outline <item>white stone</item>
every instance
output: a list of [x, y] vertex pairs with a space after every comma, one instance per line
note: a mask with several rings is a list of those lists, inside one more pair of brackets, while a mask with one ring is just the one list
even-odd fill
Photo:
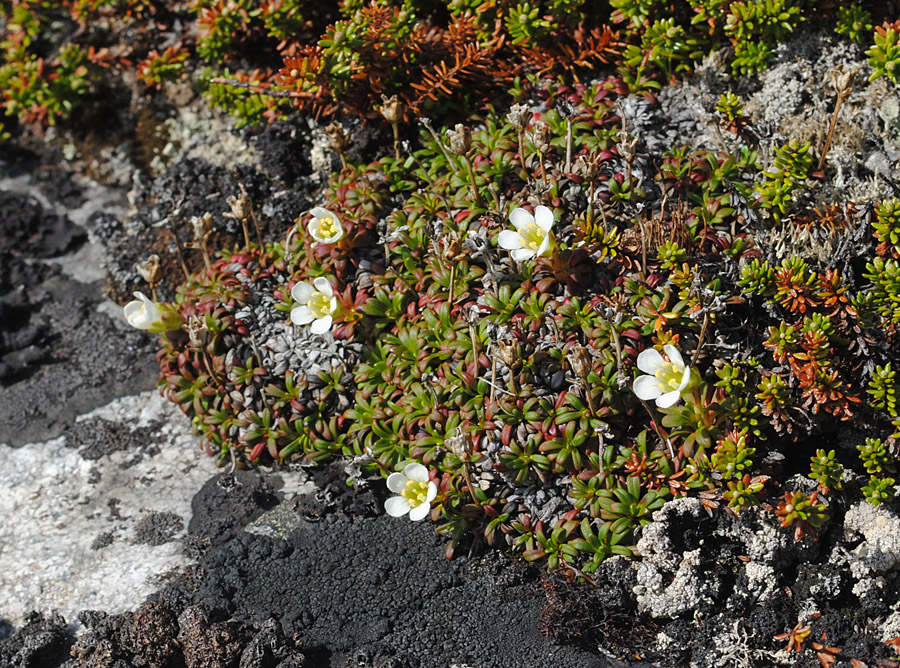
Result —
[[[190, 499], [215, 470], [214, 461], [200, 450], [197, 439], [191, 436], [187, 419], [171, 404], [152, 391], [117, 400], [78, 419], [100, 417], [136, 428], [157, 420], [162, 421], [158, 455], [147, 455], [128, 469], [120, 465], [136, 456], [133, 451], [118, 451], [94, 461], [84, 460], [75, 449], [65, 447], [65, 437], [15, 448], [0, 444], [0, 511], [5, 519], [0, 525], [0, 615], [17, 626], [29, 610], [58, 610], [72, 623], [81, 609], [102, 609], [113, 614], [135, 608], [160, 585], [160, 580], [183, 569], [190, 561], [181, 554], [181, 543], [177, 538], [159, 546], [133, 543], [135, 525], [149, 512], [176, 513], [187, 524], [191, 516]], [[114, 541], [104, 548], [90, 549], [97, 536], [111, 531]], [[112, 499], [118, 513], [111, 513]]]

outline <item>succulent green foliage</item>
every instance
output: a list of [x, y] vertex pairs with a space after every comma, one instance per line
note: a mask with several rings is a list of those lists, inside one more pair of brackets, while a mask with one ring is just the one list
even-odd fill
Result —
[[772, 170], [764, 172], [765, 179], [757, 188], [758, 205], [763, 209], [770, 211], [776, 221], [781, 219], [789, 210], [791, 203], [796, 199], [795, 192], [803, 187], [812, 165], [811, 142], [800, 142], [793, 138], [777, 149]]
[[731, 91], [725, 91], [720, 97], [716, 104], [715, 110], [720, 114], [722, 124], [728, 131], [735, 132], [746, 122], [744, 115], [743, 103], [740, 97]]
[[883, 366], [877, 366], [869, 381], [867, 392], [871, 398], [870, 405], [877, 410], [885, 412], [893, 418], [900, 416], [897, 403], [898, 389], [895, 370], [893, 370], [890, 363]]
[[875, 208], [875, 219], [872, 224], [875, 237], [881, 242], [877, 249], [878, 255], [900, 258], [900, 201], [895, 196], [880, 202]]
[[795, 539], [799, 540], [806, 533], [816, 538], [818, 528], [822, 528], [830, 518], [827, 512], [827, 505], [823, 503], [818, 503], [818, 491], [808, 495], [800, 491], [785, 492], [783, 500], [776, 509], [776, 513], [784, 527], [795, 527]]
[[876, 26], [873, 38], [875, 44], [865, 52], [873, 69], [870, 81], [886, 76], [894, 83], [900, 82], [900, 20], [893, 23], [885, 23], [881, 26]]
[[878, 506], [884, 503], [888, 503], [894, 499], [896, 495], [896, 482], [894, 478], [872, 476], [870, 480], [862, 489], [865, 500], [873, 506]]
[[893, 452], [892, 453], [881, 439], [871, 438], [867, 438], [864, 444], [857, 446], [861, 460], [866, 471], [871, 475], [883, 476], [885, 474], [895, 475], [897, 472], [897, 458]]
[[[332, 176], [317, 202], [340, 219], [344, 236], [330, 244], [307, 235], [308, 216], [301, 217], [282, 243], [230, 250], [181, 289], [172, 310], [185, 326], [163, 334], [161, 387], [189, 416], [220, 463], [242, 465], [263, 460], [320, 462], [339, 456], [352, 463], [353, 479], [384, 476], [413, 460], [427, 466], [439, 490], [430, 510], [452, 551], [471, 531], [529, 558], [591, 571], [610, 554], [631, 554], [642, 527], [669, 498], [698, 493], [710, 509], [726, 505], [736, 511], [780, 497], [784, 490], [760, 466], [770, 450], [789, 453], [800, 439], [826, 438], [838, 423], [859, 420], [886, 425], [889, 376], [883, 369], [868, 379], [859, 371], [899, 292], [874, 267], [848, 276], [796, 256], [768, 262], [756, 245], [757, 215], [768, 203], [754, 184], [787, 191], [781, 202], [795, 204], [788, 181], [801, 181], [809, 168], [809, 145], [791, 141], [779, 152], [774, 170], [761, 175], [758, 154], [746, 147], [731, 153], [673, 148], [664, 155], [643, 156], [621, 131], [615, 98], [628, 91], [617, 75], [590, 85], [541, 84], [540, 97], [557, 102], [535, 114], [526, 106], [502, 114], [489, 109], [475, 128], [424, 128], [409, 153], [346, 166]], [[331, 336], [349, 344], [345, 359], [313, 374], [282, 367], [253, 348], [262, 335], [254, 322], [261, 312], [283, 324], [298, 305], [292, 286], [325, 277], [337, 300]], [[689, 370], [674, 403], [635, 397], [638, 359], [676, 346]], [[539, 203], [555, 220], [541, 254], [513, 258], [510, 236], [538, 251], [537, 230], [512, 232], [509, 214], [517, 207], [534, 213]], [[786, 504], [783, 522], [808, 534], [825, 525], [822, 505], [811, 495]], [[823, 494], [841, 493], [843, 462], [823, 449], [809, 464]], [[890, 462], [872, 448], [865, 459], [886, 474]], [[304, 323], [288, 331], [311, 337]], [[730, 349], [742, 354], [721, 362]]]
[[868, 37], [873, 27], [871, 13], [859, 4], [855, 3], [842, 5], [837, 8], [835, 31], [839, 34], [846, 35], [856, 42], [861, 43]]
[[843, 487], [843, 474], [844, 468], [836, 459], [836, 455], [835, 450], [826, 451], [819, 448], [811, 459], [810, 468], [810, 477], [818, 481], [819, 485], [824, 491], [839, 490]]

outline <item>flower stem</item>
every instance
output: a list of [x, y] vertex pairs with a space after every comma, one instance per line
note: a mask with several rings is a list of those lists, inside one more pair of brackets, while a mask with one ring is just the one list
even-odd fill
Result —
[[451, 310], [453, 305], [454, 300], [455, 284], [455, 275], [456, 265], [451, 263], [450, 272], [449, 297], [448, 299]]
[[479, 359], [479, 355], [477, 339], [475, 329], [473, 325], [469, 325], [469, 330], [474, 362], [477, 376], [479, 365], [478, 361]]
[[470, 182], [471, 189], [476, 205], [479, 209], [486, 209], [485, 204], [477, 187], [476, 179], [470, 155], [461, 157], [465, 163]]
[[690, 365], [692, 367], [696, 366], [704, 340], [709, 320], [709, 314], [707, 310], [704, 314], [704, 318], [702, 322], [700, 334], [699, 334], [697, 346], [693, 354]]
[[172, 237], [176, 253], [178, 259], [186, 280], [190, 280], [190, 274], [185, 261], [177, 235], [173, 230], [169, 229], [168, 232]]
[[658, 424], [650, 407], [644, 399], [639, 399], [647, 412], [651, 419], [651, 425], [661, 440], [661, 442], [667, 445], [671, 459], [674, 461], [675, 457], [674, 449], [668, 436], [659, 424]]

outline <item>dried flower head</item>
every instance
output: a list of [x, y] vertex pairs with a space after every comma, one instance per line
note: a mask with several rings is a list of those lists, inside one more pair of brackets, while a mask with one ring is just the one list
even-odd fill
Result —
[[515, 366], [518, 358], [518, 347], [515, 340], [511, 339], [502, 339], [497, 341], [498, 354], [500, 359], [506, 366], [511, 368]]
[[470, 129], [461, 124], [457, 124], [454, 129], [447, 131], [448, 149], [452, 154], [466, 156], [470, 151], [472, 143], [472, 138]]
[[152, 287], [158, 285], [160, 278], [160, 257], [156, 254], [152, 254], [143, 262], [136, 265], [136, 269], [143, 279]]
[[190, 223], [192, 227], [194, 241], [200, 243], [205, 242], [212, 230], [212, 214], [208, 212], [200, 216], [191, 216]]
[[549, 125], [543, 121], [535, 121], [531, 126], [527, 134], [528, 138], [535, 147], [538, 152], [543, 153], [549, 152], [551, 131]]
[[465, 258], [466, 255], [462, 240], [457, 232], [451, 231], [441, 239], [442, 244], [443, 258], [452, 262], [457, 262]]
[[592, 359], [590, 354], [586, 347], [576, 343], [568, 350], [568, 360], [574, 374], [580, 379], [585, 380], [592, 369]]
[[531, 119], [531, 114], [527, 106], [523, 104], [513, 104], [510, 109], [506, 117], [507, 121], [518, 131], [524, 131]]
[[394, 124], [400, 122], [402, 118], [402, 104], [397, 95], [393, 95], [389, 97], [382, 94], [381, 99], [382, 97], [383, 104], [380, 110], [382, 115], [388, 123]]
[[252, 205], [246, 192], [242, 192], [238, 197], [229, 196], [226, 200], [231, 210], [230, 213], [223, 214], [238, 221], [247, 221], [252, 215]]
[[349, 144], [350, 138], [350, 134], [344, 131], [343, 125], [337, 122], [332, 122], [324, 128], [324, 134], [328, 140], [329, 146], [332, 150], [340, 154], [344, 151]]

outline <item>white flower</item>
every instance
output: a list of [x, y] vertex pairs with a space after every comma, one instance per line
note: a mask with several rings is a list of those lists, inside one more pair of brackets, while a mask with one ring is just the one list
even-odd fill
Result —
[[394, 517], [399, 517], [409, 513], [410, 520], [419, 521], [428, 516], [431, 501], [437, 496], [437, 485], [429, 480], [429, 473], [426, 467], [418, 463], [409, 463], [402, 473], [398, 472], [392, 473], [387, 480], [387, 488], [400, 495], [386, 499], [385, 508], [388, 514]]
[[161, 319], [161, 312], [158, 306], [141, 292], [134, 292], [133, 295], [139, 299], [130, 302], [124, 306], [124, 314], [126, 319], [131, 326], [139, 329], [148, 330], [155, 323]]
[[331, 329], [333, 319], [332, 314], [337, 310], [337, 301], [333, 294], [333, 290], [328, 280], [324, 277], [317, 277], [311, 286], [308, 282], [300, 282], [294, 285], [291, 291], [292, 298], [297, 302], [291, 311], [291, 321], [297, 325], [304, 325], [312, 323], [310, 328], [313, 334], [323, 334]]
[[638, 398], [646, 401], [655, 400], [658, 407], [665, 408], [672, 406], [679, 400], [681, 393], [687, 386], [690, 380], [690, 368], [686, 367], [681, 355], [673, 345], [668, 344], [663, 347], [668, 360], [664, 359], [662, 355], [655, 349], [647, 349], [640, 353], [637, 359], [637, 367], [646, 374], [638, 377], [633, 384], [633, 391]]
[[337, 216], [326, 209], [321, 207], [314, 207], [310, 212], [312, 218], [308, 224], [308, 230], [310, 234], [317, 242], [327, 244], [332, 244], [338, 241], [344, 235], [344, 231], [341, 221]]
[[510, 215], [510, 221], [516, 230], [505, 230], [501, 232], [498, 238], [499, 245], [510, 252], [511, 257], [516, 261], [524, 261], [543, 254], [549, 248], [550, 240], [550, 231], [554, 223], [553, 213], [549, 208], [541, 205], [536, 207], [534, 216], [523, 208], [515, 208]]

